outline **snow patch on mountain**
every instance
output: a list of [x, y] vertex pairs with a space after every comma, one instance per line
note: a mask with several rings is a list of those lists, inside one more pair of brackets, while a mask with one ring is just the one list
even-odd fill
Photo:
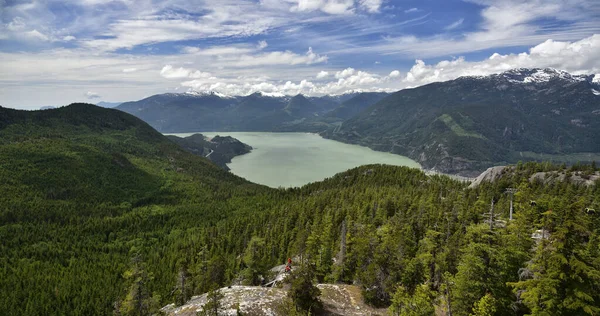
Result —
[[584, 75], [572, 75], [568, 72], [551, 68], [540, 69], [538, 68], [531, 69], [525, 68], [519, 68], [504, 72], [498, 75], [513, 83], [541, 83], [548, 82], [554, 79], [559, 79], [572, 82], [581, 82], [587, 80], [588, 76]]
[[190, 90], [186, 92], [185, 93], [185, 94], [195, 96], [200, 96], [198, 97], [205, 96], [216, 96], [222, 98], [232, 98], [234, 97], [225, 94], [214, 91], [209, 91], [211, 90], [206, 91], [202, 91]]
[[593, 89], [591, 89], [592, 93], [595, 95], [596, 95], [600, 96], [600, 91]]

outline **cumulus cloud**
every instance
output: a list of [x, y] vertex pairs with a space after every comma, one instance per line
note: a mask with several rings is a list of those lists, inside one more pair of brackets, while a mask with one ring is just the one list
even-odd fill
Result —
[[321, 82], [313, 82], [305, 79], [296, 82], [290, 81], [285, 81], [285, 83], [273, 82], [252, 82], [227, 79], [214, 77], [207, 79], [201, 79], [185, 81], [181, 85], [196, 91], [214, 91], [225, 94], [234, 95], [245, 95], [260, 91], [266, 93], [276, 95], [295, 95], [300, 93], [310, 95], [342, 94], [351, 91], [393, 91], [394, 88], [386, 86], [390, 83], [390, 79], [400, 76], [399, 73], [393, 72], [388, 76], [382, 76], [364, 71], [349, 68], [336, 72], [337, 80]]
[[84, 94], [84, 96], [88, 99], [94, 99], [101, 98], [101, 97], [98, 93], [90, 91], [89, 91]]
[[399, 77], [400, 75], [400, 71], [396, 70], [392, 71], [388, 76], [388, 77], [393, 78]]
[[64, 36], [62, 39], [62, 40], [67, 42], [71, 41], [76, 40], [76, 37], [71, 35], [67, 35], [69, 36]]
[[166, 65], [161, 69], [160, 74], [161, 76], [168, 79], [181, 79], [190, 78], [194, 79], [201, 78], [207, 78], [211, 77], [211, 73], [203, 72], [193, 69], [189, 69], [181, 67], [175, 68], [171, 65]]
[[355, 69], [353, 68], [347, 68], [343, 70], [336, 72], [335, 76], [337, 79], [341, 79], [346, 78], [351, 76], [355, 73]]
[[330, 75], [329, 74], [327, 71], [320, 71], [316, 76], [317, 79], [321, 79], [326, 78]]

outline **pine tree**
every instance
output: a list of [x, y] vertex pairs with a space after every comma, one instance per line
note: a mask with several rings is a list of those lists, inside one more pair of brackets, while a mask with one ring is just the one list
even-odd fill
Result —
[[560, 201], [556, 201], [556, 211], [548, 211], [544, 213], [544, 225], [543, 230], [548, 232], [542, 236], [538, 243], [534, 257], [527, 267], [529, 272], [524, 280], [511, 284], [533, 315], [594, 315], [600, 313], [600, 309], [594, 296], [600, 282], [600, 270], [593, 264], [594, 260], [593, 256], [585, 246], [590, 234], [588, 227], [588, 218], [582, 214], [583, 205], [580, 200], [573, 203], [564, 202], [574, 198], [573, 188], [569, 188]]
[[477, 302], [476, 302], [470, 315], [471, 316], [494, 316], [497, 309], [495, 300], [493, 296], [489, 293], [485, 295]]
[[414, 292], [410, 293], [405, 287], [399, 286], [392, 299], [392, 303], [389, 309], [390, 314], [397, 316], [429, 316], [435, 314], [435, 292], [431, 291], [428, 285], [422, 284], [416, 287]]
[[223, 308], [222, 301], [224, 297], [220, 290], [215, 285], [213, 289], [207, 293], [207, 301], [200, 312], [196, 313], [200, 316], [219, 316], [219, 314]]
[[313, 312], [320, 309], [321, 305], [319, 298], [321, 292], [314, 283], [315, 279], [314, 271], [314, 267], [306, 265], [305, 264], [291, 274], [291, 286], [288, 295], [295, 305], [298, 311]]
[[142, 261], [141, 256], [137, 255], [132, 259], [132, 268], [126, 271], [123, 276], [130, 284], [125, 298], [120, 305], [120, 311], [122, 315], [132, 316], [137, 315], [149, 315], [156, 308], [155, 304], [157, 300], [157, 297], [151, 297], [148, 288], [148, 284], [152, 278], [152, 275], [148, 274]]

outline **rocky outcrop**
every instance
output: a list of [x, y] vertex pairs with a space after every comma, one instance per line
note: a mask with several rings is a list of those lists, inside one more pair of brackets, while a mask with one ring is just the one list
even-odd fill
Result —
[[552, 171], [548, 172], [538, 172], [532, 175], [529, 179], [530, 182], [541, 182], [547, 184], [558, 181], [558, 182], [567, 181], [574, 183], [588, 186], [593, 185], [600, 179], [600, 172], [597, 172], [590, 174], [579, 171], [575, 172], [557, 171]]
[[493, 182], [500, 178], [506, 171], [510, 171], [512, 169], [511, 167], [501, 166], [495, 166], [497, 167], [493, 167], [489, 168], [474, 179], [469, 187], [470, 188], [475, 188], [482, 184], [484, 182]]
[[[285, 315], [285, 300], [287, 295], [287, 291], [285, 287], [273, 288], [249, 286], [232, 286], [220, 289], [224, 297], [221, 301], [223, 310], [222, 315], [237, 315], [238, 311], [245, 315]], [[324, 311], [326, 315], [348, 315], [352, 316], [367, 315], [386, 315], [386, 309], [376, 309], [364, 304], [361, 293], [360, 288], [354, 285], [338, 284], [319, 284], [318, 287], [321, 291], [320, 298], [324, 307]], [[203, 306], [207, 303], [207, 293], [199, 296], [195, 296], [184, 305], [177, 307], [173, 304], [168, 305], [161, 309], [166, 315], [189, 316], [194, 316], [197, 312], [202, 311]]]
[[[588, 186], [595, 185], [598, 180], [600, 180], [600, 172], [597, 171], [592, 173], [588, 172], [580, 171], [554, 170], [555, 171], [537, 172], [532, 174], [529, 178], [529, 182], [539, 182], [547, 185], [556, 182], [562, 182], [567, 181], [575, 184]], [[489, 168], [472, 181], [469, 188], [475, 188], [485, 182], [492, 182], [496, 181], [504, 176], [508, 175], [515, 171], [514, 167], [510, 166], [498, 166]]]

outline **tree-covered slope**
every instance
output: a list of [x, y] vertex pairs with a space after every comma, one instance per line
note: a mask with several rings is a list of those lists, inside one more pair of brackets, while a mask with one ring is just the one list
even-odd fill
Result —
[[[167, 296], [170, 292], [171, 266], [179, 255], [176, 244], [183, 242], [178, 237], [186, 235], [194, 239], [201, 238], [215, 222], [234, 213], [255, 211], [261, 195], [270, 190], [249, 183], [225, 171], [206, 160], [188, 153], [136, 117], [117, 110], [105, 109], [86, 104], [74, 104], [60, 109], [29, 112], [0, 108], [0, 266], [0, 297], [3, 314], [14, 315], [86, 314], [91, 315], [108, 314], [112, 312], [114, 302], [125, 295], [126, 272], [134, 255], [142, 255], [154, 278], [149, 285], [157, 295]], [[240, 198], [252, 192], [252, 196], [240, 203]]]
[[425, 167], [452, 173], [476, 174], [491, 165], [540, 158], [535, 154], [543, 153], [553, 155], [546, 158], [561, 161], [576, 160], [581, 157], [569, 157], [568, 155], [578, 153], [600, 153], [600, 96], [593, 92], [599, 87], [593, 81], [593, 76], [577, 76], [551, 69], [517, 69], [497, 75], [482, 77], [463, 77], [458, 79], [400, 91], [393, 94], [347, 121], [337, 130], [328, 134], [332, 138], [348, 142], [359, 143], [380, 150], [403, 154], [417, 160]]
[[168, 139], [179, 145], [186, 150], [194, 154], [207, 158], [225, 170], [229, 170], [227, 163], [230, 163], [232, 158], [248, 153], [252, 150], [252, 147], [230, 136], [216, 136], [211, 139], [206, 139], [204, 135], [200, 134], [194, 134], [187, 137], [179, 137], [172, 135], [167, 136]]
[[358, 114], [363, 110], [376, 103], [387, 96], [388, 96], [388, 93], [378, 92], [364, 92], [366, 93], [361, 93], [350, 99], [344, 102], [330, 112], [326, 114], [327, 117], [338, 118], [344, 120], [350, 119], [351, 118]]

